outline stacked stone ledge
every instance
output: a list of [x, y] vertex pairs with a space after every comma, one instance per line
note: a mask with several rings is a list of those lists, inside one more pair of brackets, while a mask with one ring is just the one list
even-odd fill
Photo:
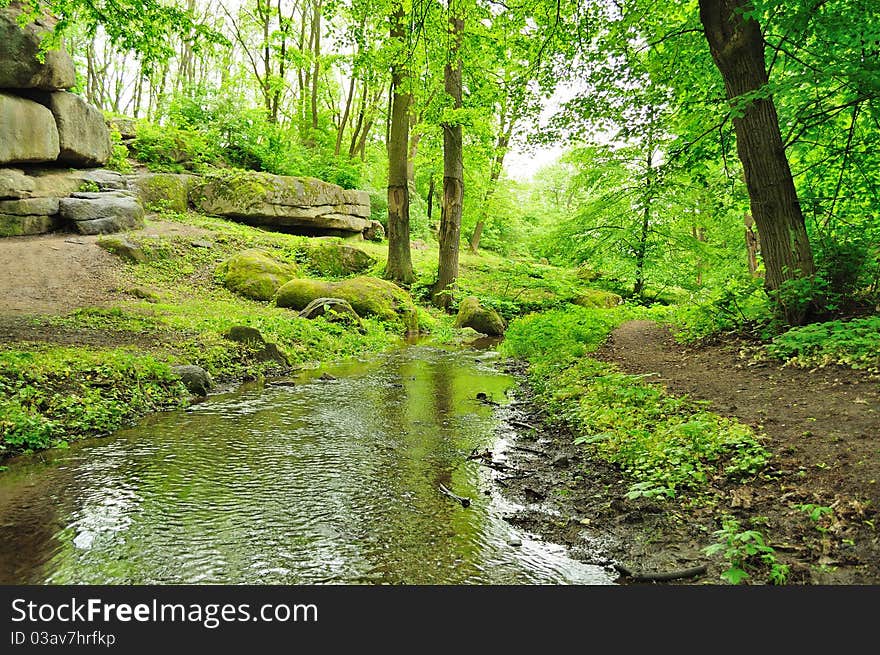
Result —
[[[41, 19], [22, 27], [18, 23], [22, 5], [14, 2], [0, 10], [0, 237], [43, 233], [62, 227], [69, 227], [87, 235], [100, 227], [100, 231], [114, 231], [141, 224], [143, 212], [135, 196], [120, 197], [127, 188], [126, 180], [120, 175], [107, 171], [78, 171], [70, 168], [93, 168], [105, 165], [111, 154], [110, 134], [101, 111], [67, 90], [75, 85], [74, 63], [64, 48], [47, 51], [40, 61], [40, 41], [55, 27], [52, 18]], [[71, 196], [84, 188], [99, 189], [96, 197], [75, 199], [82, 202], [65, 202]], [[87, 202], [90, 211], [82, 210]]]

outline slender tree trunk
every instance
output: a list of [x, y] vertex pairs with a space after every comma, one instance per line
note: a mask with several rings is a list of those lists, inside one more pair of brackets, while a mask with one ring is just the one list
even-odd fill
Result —
[[[769, 94], [762, 95], [735, 110], [733, 121], [736, 133], [738, 155], [742, 162], [753, 216], [761, 239], [762, 254], [766, 270], [765, 287], [771, 295], [786, 281], [810, 276], [815, 272], [812, 252], [789, 164], [784, 151], [775, 104]], [[724, 80], [728, 98], [742, 103], [742, 96], [765, 89], [768, 81], [765, 59], [765, 42], [758, 22], [743, 13], [753, 10], [751, 0], [699, 0], [701, 22], [714, 60]], [[779, 305], [789, 324], [801, 324], [805, 318], [805, 309]]]
[[485, 226], [488, 208], [488, 202], [494, 193], [503, 168], [504, 159], [508, 151], [515, 123], [518, 119], [516, 115], [516, 108], [512, 113], [508, 123], [508, 119], [505, 102], [505, 107], [502, 113], [493, 160], [491, 165], [489, 182], [480, 211], [479, 217], [476, 223], [469, 242], [469, 249], [473, 254], [477, 254], [482, 234]]
[[645, 277], [644, 273], [648, 238], [650, 230], [651, 208], [653, 189], [653, 141], [649, 137], [648, 141], [645, 176], [645, 187], [643, 201], [643, 212], [640, 232], [636, 250], [636, 273], [633, 294], [635, 298], [641, 298], [645, 288]]
[[314, 7], [313, 25], [314, 35], [314, 48], [313, 52], [314, 58], [314, 67], [312, 76], [311, 109], [311, 126], [313, 130], [318, 130], [318, 99], [320, 68], [320, 48], [321, 26], [321, 14], [322, 4], [321, 0], [315, 0]]
[[352, 75], [347, 96], [345, 102], [344, 110], [339, 124], [334, 152], [335, 156], [339, 156], [346, 127], [348, 123], [351, 109], [356, 89], [356, 79], [353, 70]]
[[[388, 131], [388, 159], [389, 163], [388, 186], [388, 255], [385, 275], [389, 280], [409, 285], [414, 279], [410, 246], [409, 190], [407, 180], [407, 156], [409, 136], [409, 113], [412, 97], [405, 87], [407, 75], [400, 55], [392, 67], [391, 106], [390, 124]], [[396, 2], [390, 20], [390, 37], [392, 42], [405, 44], [407, 24], [403, 4]]]
[[435, 182], [433, 172], [429, 180], [429, 186], [427, 196], [427, 221], [430, 227], [432, 221], [433, 207], [433, 201], [435, 190]]
[[[452, 293], [458, 272], [463, 193], [463, 179], [462, 126], [457, 122], [453, 124], [443, 124], [444, 160], [443, 201], [439, 237], [439, 256], [438, 279], [434, 288], [433, 301], [437, 307], [448, 309], [453, 303]], [[452, 97], [454, 109], [462, 108], [462, 63], [460, 55], [461, 36], [464, 25], [463, 17], [457, 14], [460, 10], [458, 3], [453, 0], [450, 4], [450, 15], [449, 19], [452, 47], [450, 58], [444, 69], [444, 84], [446, 93]]]

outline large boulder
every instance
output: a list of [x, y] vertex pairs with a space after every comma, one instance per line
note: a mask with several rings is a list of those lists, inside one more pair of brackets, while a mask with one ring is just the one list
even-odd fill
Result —
[[59, 202], [59, 211], [61, 218], [72, 223], [76, 230], [84, 235], [106, 234], [143, 227], [144, 211], [138, 200], [125, 192], [83, 192], [74, 194], [69, 198], [62, 198]]
[[312, 243], [306, 246], [305, 252], [308, 268], [317, 275], [325, 277], [342, 277], [362, 273], [373, 266], [377, 260], [362, 250], [351, 245], [318, 239], [316, 243]]
[[167, 210], [184, 214], [188, 209], [189, 204], [188, 199], [189, 186], [195, 177], [188, 174], [160, 173], [143, 173], [132, 178], [132, 186], [145, 207], [160, 210]]
[[506, 324], [503, 318], [493, 309], [483, 307], [478, 298], [470, 296], [461, 301], [454, 326], [458, 328], [470, 327], [480, 333], [492, 336], [503, 335], [506, 329]]
[[23, 27], [19, 25], [18, 19], [21, 14], [21, 3], [13, 2], [7, 7], [0, 9], [0, 88], [57, 90], [71, 88], [75, 83], [75, 73], [74, 64], [69, 54], [62, 48], [49, 50], [44, 53], [41, 62], [39, 57], [42, 39], [55, 28], [56, 20], [47, 17], [28, 24]]
[[53, 215], [58, 213], [59, 209], [59, 200], [56, 198], [27, 198], [12, 200], [0, 200], [0, 214], [25, 215]]
[[251, 172], [204, 178], [190, 189], [190, 201], [196, 210], [257, 226], [309, 235], [332, 234], [330, 235], [361, 234], [370, 224], [369, 196], [366, 192], [345, 190], [338, 186], [312, 178], [300, 178]]
[[37, 163], [55, 161], [60, 153], [59, 135], [53, 115], [47, 108], [37, 102], [0, 92], [0, 165], [8, 163]]
[[102, 112], [79, 97], [70, 93], [59, 91], [47, 95], [43, 100], [54, 116], [58, 131], [60, 150], [58, 161], [69, 165], [89, 167], [100, 166], [107, 162], [111, 153], [111, 143], [109, 131], [105, 123]]
[[297, 270], [294, 265], [276, 260], [264, 250], [254, 248], [237, 253], [226, 260], [218, 267], [217, 272], [225, 287], [238, 294], [256, 300], [271, 300], [279, 288], [297, 275]]
[[179, 365], [172, 368], [173, 373], [177, 375], [190, 393], [201, 397], [206, 396], [214, 384], [212, 377], [206, 370], [199, 366], [193, 365]]
[[389, 281], [371, 277], [362, 276], [333, 282], [309, 279], [295, 279], [288, 282], [279, 289], [275, 297], [276, 305], [302, 311], [313, 301], [320, 298], [336, 298], [347, 301], [359, 316], [374, 316], [390, 322], [399, 322], [407, 333], [418, 333], [418, 314], [415, 305], [407, 292]]

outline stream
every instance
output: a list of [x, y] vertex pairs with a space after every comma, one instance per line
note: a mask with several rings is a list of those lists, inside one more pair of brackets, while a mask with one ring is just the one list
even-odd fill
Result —
[[[0, 584], [611, 584], [613, 576], [603, 569], [570, 559], [562, 548], [547, 544], [510, 526], [502, 517], [513, 509], [499, 494], [490, 470], [467, 458], [474, 449], [503, 452], [505, 430], [497, 406], [509, 403], [517, 381], [494, 366], [497, 356], [492, 350], [443, 348], [417, 344], [304, 372], [288, 381], [244, 385], [234, 391], [214, 395], [184, 410], [156, 414], [111, 435], [16, 459], [0, 477]], [[471, 501], [468, 508], [441, 492], [440, 485]]]

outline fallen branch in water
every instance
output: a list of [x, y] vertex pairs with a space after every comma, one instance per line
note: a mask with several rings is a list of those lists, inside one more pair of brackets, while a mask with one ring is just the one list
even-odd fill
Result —
[[514, 420], [509, 421], [509, 423], [512, 426], [535, 431], [538, 431], [538, 428], [528, 423], [523, 422]]
[[662, 582], [696, 577], [707, 573], [707, 565], [702, 565], [686, 569], [654, 573], [635, 573], [628, 568], [617, 563], [614, 568], [624, 577], [636, 582]]
[[547, 454], [545, 451], [534, 449], [528, 447], [522, 446], [511, 446], [512, 449], [526, 452], [542, 456], [544, 456]]
[[465, 508], [469, 507], [471, 503], [470, 499], [465, 497], [459, 496], [455, 494], [441, 483], [439, 486], [440, 491], [446, 495], [460, 503]]

